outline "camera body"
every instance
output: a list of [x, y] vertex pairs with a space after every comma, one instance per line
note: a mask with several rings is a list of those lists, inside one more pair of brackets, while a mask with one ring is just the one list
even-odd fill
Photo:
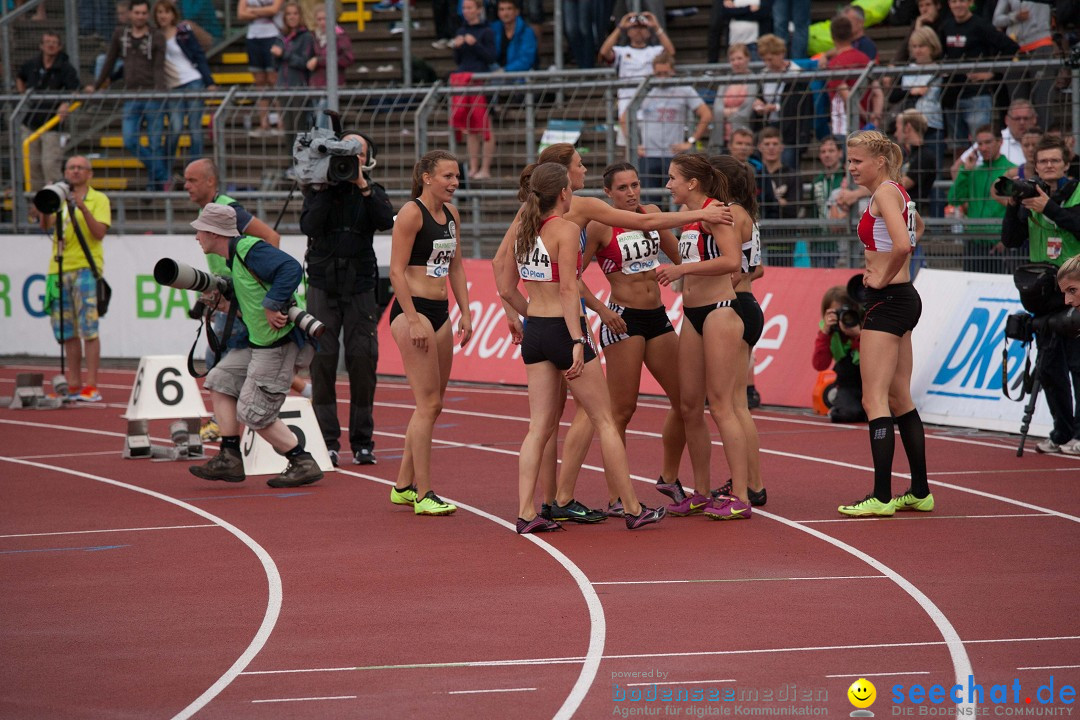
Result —
[[861, 326], [865, 315], [863, 308], [857, 304], [851, 305], [843, 305], [837, 311], [838, 324], [837, 329], [841, 326], [850, 329]]
[[[355, 181], [359, 176], [361, 168], [358, 158], [362, 150], [361, 142], [355, 139], [340, 140], [333, 131], [315, 127], [310, 132], [298, 134], [293, 147], [294, 171], [297, 182], [302, 186], [322, 187]], [[364, 171], [370, 170], [370, 166], [364, 165]]]
[[1040, 316], [1034, 316], [1026, 312], [1013, 313], [1006, 318], [1005, 337], [1025, 343], [1029, 343], [1038, 335], [1054, 333], [1067, 338], [1080, 338], [1080, 312], [1075, 308], [1067, 308], [1056, 313]]
[[1052, 194], [1051, 188], [1043, 181], [1037, 178], [1031, 180], [1001, 176], [994, 182], [994, 189], [1000, 195], [1010, 197], [1018, 202], [1027, 199], [1038, 196], [1039, 187], [1048, 195]]
[[71, 188], [67, 181], [60, 181], [47, 185], [37, 192], [33, 198], [33, 203], [36, 209], [40, 212], [47, 215], [57, 212], [61, 207], [67, 203], [71, 195]]
[[[202, 293], [216, 291], [231, 302], [235, 300], [232, 279], [203, 271], [165, 257], [157, 262], [154, 269], [154, 279], [161, 285], [182, 289], [191, 290]], [[290, 321], [311, 338], [318, 339], [326, 329], [324, 323], [294, 304], [286, 313]], [[195, 314], [195, 307], [191, 314], [193, 318], [202, 317]]]

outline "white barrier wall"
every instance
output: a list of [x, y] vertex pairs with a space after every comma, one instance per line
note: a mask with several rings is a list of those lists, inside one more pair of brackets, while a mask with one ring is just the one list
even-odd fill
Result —
[[[914, 371], [912, 385], [913, 396], [923, 419], [933, 423], [1018, 433], [1027, 399], [1020, 403], [1007, 400], [1002, 393], [1002, 349], [1008, 347], [1008, 381], [1011, 395], [1016, 396], [1011, 387], [1023, 371], [1024, 351], [1019, 342], [1010, 340], [1005, 346], [1004, 330], [1007, 315], [1023, 311], [1011, 275], [994, 275], [925, 269], [919, 273], [915, 283], [923, 302], [922, 318], [913, 334]], [[1046, 437], [1053, 425], [1044, 399], [1041, 395], [1030, 428], [1030, 435]]]
[[[114, 291], [108, 314], [101, 322], [102, 354], [107, 357], [139, 358], [145, 355], [186, 355], [195, 337], [197, 325], [186, 313], [197, 297], [196, 293], [161, 287], [153, 280], [153, 267], [160, 258], [168, 257], [205, 271], [206, 261], [192, 231], [192, 235], [107, 235], [105, 242], [105, 276]], [[49, 237], [41, 234], [2, 237], [4, 262], [0, 268], [0, 354], [60, 355], [43, 307], [46, 275], [51, 249]], [[300, 236], [284, 236], [281, 247], [302, 263], [307, 239]], [[377, 238], [377, 255], [388, 264], [389, 236]], [[199, 358], [205, 346], [205, 340], [200, 340]]]

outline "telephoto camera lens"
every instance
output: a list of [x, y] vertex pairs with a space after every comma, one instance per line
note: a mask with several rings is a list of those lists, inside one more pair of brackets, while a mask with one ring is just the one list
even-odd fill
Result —
[[45, 186], [33, 196], [33, 204], [38, 211], [44, 214], [51, 214], [57, 212], [60, 208], [67, 200], [70, 189], [67, 183], [62, 181]]
[[297, 306], [293, 306], [289, 310], [287, 314], [290, 321], [294, 323], [302, 332], [315, 339], [319, 339], [325, 330], [325, 325], [312, 315]]
[[154, 268], [154, 278], [160, 285], [196, 291], [201, 293], [216, 289], [228, 295], [229, 282], [227, 279], [205, 272], [168, 258], [163, 258], [157, 262]]

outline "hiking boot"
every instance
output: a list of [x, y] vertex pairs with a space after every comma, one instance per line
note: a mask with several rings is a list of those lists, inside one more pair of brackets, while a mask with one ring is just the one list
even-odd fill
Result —
[[546, 519], [563, 522], [568, 521], [590, 524], [602, 522], [607, 519], [607, 515], [603, 512], [592, 510], [577, 501], [572, 499], [567, 505], [561, 506], [555, 503], [550, 507], [549, 514]]
[[202, 465], [193, 465], [188, 468], [191, 474], [204, 480], [217, 480], [234, 483], [243, 482], [246, 478], [241, 454], [239, 450], [228, 448], [222, 448], [219, 453]]
[[289, 460], [287, 468], [279, 475], [267, 481], [268, 486], [274, 488], [293, 488], [313, 483], [323, 478], [323, 473], [312, 455], [306, 451]]

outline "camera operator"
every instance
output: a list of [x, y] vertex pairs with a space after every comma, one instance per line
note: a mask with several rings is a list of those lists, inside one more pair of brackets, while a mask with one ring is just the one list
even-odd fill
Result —
[[816, 337], [812, 359], [812, 365], [817, 372], [827, 370], [831, 362], [836, 375], [835, 390], [829, 410], [830, 421], [837, 423], [864, 422], [868, 419], [862, 406], [862, 383], [859, 365], [859, 349], [862, 313], [861, 308], [847, 293], [845, 287], [838, 286], [828, 289], [822, 299], [822, 320]]
[[1065, 262], [1059, 269], [1057, 277], [1059, 288], [1065, 296], [1065, 301], [1068, 306], [1075, 308], [1080, 308], [1080, 256], [1076, 256]]
[[232, 271], [233, 293], [248, 326], [250, 349], [230, 352], [208, 374], [204, 387], [210, 391], [214, 413], [221, 430], [221, 451], [206, 464], [188, 467], [192, 474], [203, 479], [240, 482], [246, 479], [240, 447], [240, 424], [245, 425], [271, 444], [276, 451], [288, 459], [288, 467], [266, 483], [273, 488], [295, 487], [315, 482], [324, 476], [317, 463], [294, 433], [277, 417], [296, 370], [310, 354], [304, 335], [286, 316], [303, 276], [301, 265], [288, 254], [256, 238], [239, 236], [236, 224], [236, 210], [211, 202], [191, 225], [197, 232], [196, 238], [205, 254], [221, 256]]
[[[1041, 185], [1036, 186], [1037, 195], [1021, 200], [1011, 195], [1003, 223], [1002, 242], [1006, 247], [1018, 247], [1028, 240], [1030, 261], [1060, 266], [1080, 254], [1080, 182], [1066, 175], [1069, 153], [1067, 147], [1060, 139], [1047, 136], [1039, 143], [1035, 155], [1039, 178], [1050, 192]], [[1039, 377], [1053, 422], [1053, 429], [1049, 438], [1035, 445], [1038, 452], [1080, 455], [1080, 421], [1073, 403], [1074, 394], [1080, 387], [1080, 339], [1064, 337], [1056, 333], [1035, 332], [1036, 342], [1041, 359]]]
[[360, 169], [354, 181], [331, 184], [323, 189], [304, 188], [304, 202], [300, 220], [301, 231], [308, 236], [307, 265], [308, 278], [307, 301], [308, 310], [326, 324], [327, 331], [321, 339], [311, 367], [314, 410], [332, 460], [337, 465], [341, 445], [335, 386], [339, 349], [339, 334], [344, 330], [345, 363], [350, 386], [349, 436], [354, 465], [375, 465], [373, 410], [378, 353], [376, 289], [378, 269], [373, 243], [374, 232], [393, 228], [393, 207], [383, 187], [371, 181], [369, 174], [374, 165], [374, 153], [367, 138], [351, 133], [341, 140], [359, 140], [360, 151], [356, 159]]
[[[100, 275], [104, 273], [103, 240], [111, 224], [111, 208], [109, 198], [89, 185], [93, 175], [89, 160], [82, 156], [72, 156], [64, 165], [67, 198], [62, 208], [63, 231], [53, 233], [53, 244], [49, 270], [46, 306], [51, 308], [51, 318], [54, 335], [64, 346], [71, 370], [68, 398], [84, 402], [98, 402], [102, 400], [97, 388], [97, 376], [100, 360], [100, 351], [97, 279], [91, 267], [91, 257]], [[39, 221], [42, 229], [48, 231], [54, 228], [57, 216], [42, 214]], [[56, 259], [59, 253], [62, 257], [63, 277], [57, 277], [59, 270]], [[82, 384], [82, 359], [86, 361], [86, 385]], [[85, 251], [73, 224], [74, 219], [86, 245]]]

